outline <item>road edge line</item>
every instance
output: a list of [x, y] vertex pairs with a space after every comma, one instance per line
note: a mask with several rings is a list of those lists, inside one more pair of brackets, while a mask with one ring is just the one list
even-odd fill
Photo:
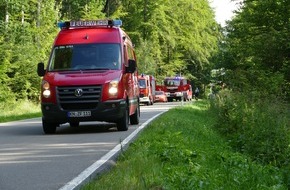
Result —
[[76, 177], [70, 181], [58, 190], [72, 190], [79, 189], [83, 184], [89, 180], [94, 178], [94, 176], [95, 176], [102, 171], [101, 167], [105, 167], [104, 165], [109, 163], [111, 160], [115, 160], [120, 152], [123, 151], [136, 136], [142, 130], [151, 122], [156, 118], [167, 111], [169, 110], [166, 110], [156, 115], [148, 120], [131, 133], [131, 134], [117, 145], [110, 151], [82, 172]]

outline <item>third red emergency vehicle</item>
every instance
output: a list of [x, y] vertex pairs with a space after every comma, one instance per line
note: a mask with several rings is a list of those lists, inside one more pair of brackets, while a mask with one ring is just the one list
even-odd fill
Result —
[[169, 102], [173, 101], [173, 99], [178, 100], [182, 100], [187, 101], [187, 100], [191, 101], [192, 99], [192, 87], [189, 80], [188, 80], [184, 77], [177, 76], [175, 77], [166, 77], [164, 80], [164, 81], [163, 85], [157, 85], [156, 88], [157, 91], [164, 91], [166, 95]]

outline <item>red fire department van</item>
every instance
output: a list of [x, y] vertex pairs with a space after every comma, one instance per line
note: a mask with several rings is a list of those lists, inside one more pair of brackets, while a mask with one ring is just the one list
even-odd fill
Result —
[[157, 91], [164, 91], [166, 95], [169, 102], [173, 101], [173, 99], [178, 100], [191, 101], [192, 99], [192, 87], [189, 80], [188, 80], [184, 77], [177, 76], [175, 77], [166, 77], [164, 80], [164, 84], [162, 85], [157, 85], [156, 88]]
[[146, 75], [142, 74], [138, 76], [138, 79], [140, 91], [140, 103], [143, 103], [147, 105], [153, 105], [155, 101], [155, 93], [156, 83], [155, 78], [151, 75]]
[[54, 42], [52, 51], [46, 69], [43, 63], [39, 63], [37, 70], [39, 76], [43, 76], [41, 87], [41, 102], [43, 130], [45, 134], [52, 134], [56, 132], [56, 128], [61, 124], [68, 123], [72, 126], [79, 126], [79, 122], [90, 121], [102, 121], [116, 123], [118, 131], [124, 131], [128, 130], [129, 120], [131, 124], [138, 124], [140, 115], [139, 102], [139, 94], [138, 77], [136, 59], [132, 43], [129, 37], [120, 27], [122, 23], [121, 20], [95, 20], [91, 21], [74, 21], [59, 23], [61, 29]]

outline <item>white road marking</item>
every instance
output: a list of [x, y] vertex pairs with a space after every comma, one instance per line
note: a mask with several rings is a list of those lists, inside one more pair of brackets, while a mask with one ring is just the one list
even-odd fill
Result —
[[160, 113], [151, 118], [144, 123], [140, 126], [134, 131], [125, 139], [119, 144], [115, 146], [112, 150], [105, 155], [86, 169], [76, 177], [59, 189], [60, 190], [72, 190], [78, 187], [79, 188], [82, 183], [87, 179], [94, 174], [94, 172], [104, 164], [108, 162], [113, 156], [121, 151], [123, 147], [124, 147], [144, 128], [153, 120], [157, 117], [167, 111], [164, 111]]

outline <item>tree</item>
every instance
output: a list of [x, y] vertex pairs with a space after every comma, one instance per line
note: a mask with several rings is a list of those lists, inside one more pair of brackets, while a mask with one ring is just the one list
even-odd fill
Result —
[[17, 99], [31, 99], [38, 100], [38, 91], [40, 79], [36, 76], [36, 72], [31, 72], [32, 69], [35, 70], [36, 64], [39, 60], [46, 60], [49, 54], [52, 41], [56, 31], [57, 11], [53, 0], [45, 1], [37, 0], [39, 1], [9, 1], [1, 6], [6, 7], [5, 12], [9, 15], [2, 23], [3, 40], [0, 44], [3, 55], [1, 63], [3, 66], [3, 75], [7, 76], [5, 79], [7, 87], [14, 93]]
[[[140, 54], [144, 53], [144, 49], [150, 47], [150, 53], [146, 52], [147, 56], [152, 56], [150, 58], [139, 60], [139, 64], [144, 64], [148, 68], [148, 66], [154, 64], [156, 69], [155, 73], [161, 77], [183, 73], [183, 75], [191, 76], [199, 72], [202, 72], [203, 68], [210, 64], [209, 60], [213, 52], [217, 51], [218, 31], [213, 12], [209, 6], [208, 1], [193, 2], [189, 0], [181, 1], [174, 0], [165, 2], [160, 0], [155, 1], [141, 0], [137, 0], [135, 1], [124, 1], [124, 7], [126, 11], [131, 13], [124, 17], [124, 26], [136, 44], [137, 50], [141, 49]], [[147, 43], [146, 47], [143, 47], [145, 40]]]
[[104, 6], [102, 0], [92, 0], [86, 3], [82, 11], [80, 12], [82, 13], [81, 18], [84, 19], [90, 20], [91, 19], [96, 19], [105, 18], [105, 13], [102, 12]]
[[202, 0], [194, 2], [187, 0], [182, 1], [176, 0], [167, 1], [159, 0], [152, 1], [146, 0], [52, 0], [0, 0], [0, 7], [3, 11], [0, 12], [0, 85], [0, 89], [4, 89], [14, 95], [12, 98], [16, 99], [38, 99], [40, 78], [31, 70], [35, 68], [38, 62], [47, 62], [51, 51], [51, 47], [58, 30], [55, 24], [61, 20], [93, 19], [110, 18], [123, 20], [122, 28], [128, 33], [135, 45], [139, 66], [139, 70], [144, 73], [153, 74], [161, 78], [165, 76], [180, 74], [193, 78], [208, 69], [211, 65], [210, 60], [211, 55], [216, 51], [217, 38], [218, 32], [213, 13], [208, 4], [208, 0]]
[[[282, 91], [289, 93], [290, 68], [289, 64], [290, 52], [289, 40], [290, 32], [290, 23], [289, 19], [290, 11], [290, 4], [289, 0], [270, 0], [266, 1], [256, 0], [244, 0], [244, 5], [235, 18], [231, 21], [226, 29], [226, 37], [223, 54], [226, 55], [227, 61], [225, 67], [243, 74], [243, 80], [238, 79], [236, 74], [235, 77], [237, 79], [238, 86], [246, 86], [256, 88], [272, 89], [272, 93], [282, 93]], [[244, 80], [244, 84], [240, 83]]]

